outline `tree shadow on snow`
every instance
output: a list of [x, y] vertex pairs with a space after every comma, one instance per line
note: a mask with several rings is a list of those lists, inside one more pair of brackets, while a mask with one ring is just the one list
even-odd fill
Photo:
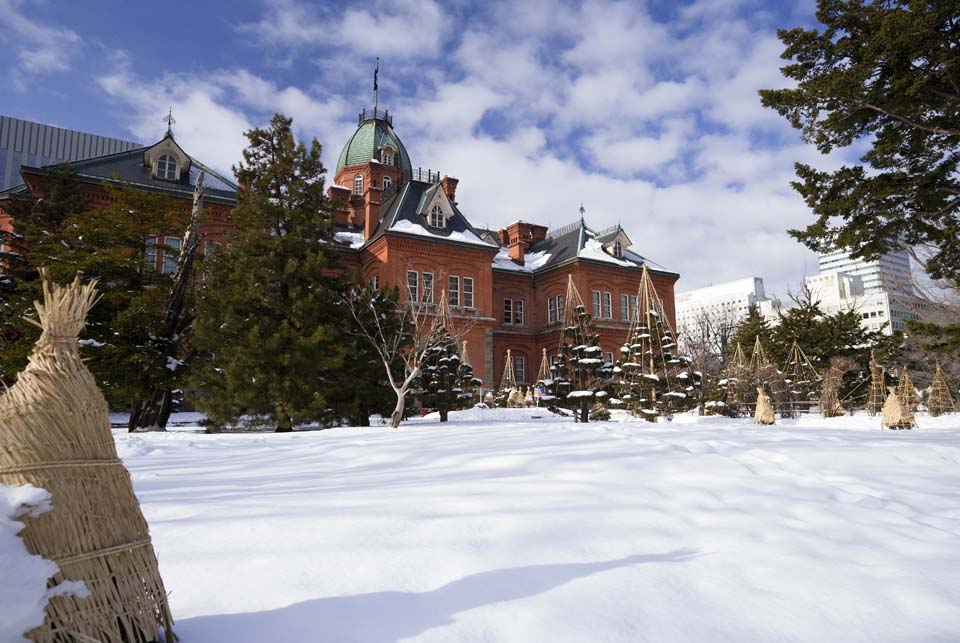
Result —
[[201, 616], [179, 621], [174, 629], [184, 643], [224, 640], [232, 643], [255, 642], [279, 643], [308, 641], [355, 642], [389, 642], [417, 635], [452, 622], [454, 614], [493, 603], [512, 601], [541, 594], [579, 578], [614, 569], [644, 563], [668, 563], [688, 561], [699, 554], [693, 549], [679, 549], [661, 554], [640, 554], [602, 562], [535, 565], [477, 573], [425, 592], [386, 591], [352, 596], [342, 596], [314, 599], [270, 611]]

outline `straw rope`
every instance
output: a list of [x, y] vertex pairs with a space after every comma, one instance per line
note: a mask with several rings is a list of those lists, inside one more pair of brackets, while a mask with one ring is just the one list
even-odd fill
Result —
[[0, 393], [0, 483], [13, 485], [32, 484], [52, 493], [53, 509], [35, 518], [25, 517], [21, 538], [30, 552], [56, 562], [61, 570], [48, 581], [51, 587], [65, 580], [82, 581], [90, 593], [84, 598], [70, 594], [53, 596], [47, 604], [44, 624], [24, 634], [35, 642], [96, 641], [103, 643], [147, 643], [158, 640], [161, 627], [167, 641], [175, 641], [167, 598], [145, 520], [141, 512], [128, 473], [119, 458], [109, 427], [108, 406], [81, 358], [77, 338], [84, 325], [86, 314], [97, 299], [94, 283], [82, 283], [78, 278], [65, 287], [50, 283], [44, 273], [44, 302], [35, 304], [43, 332], [16, 384]]

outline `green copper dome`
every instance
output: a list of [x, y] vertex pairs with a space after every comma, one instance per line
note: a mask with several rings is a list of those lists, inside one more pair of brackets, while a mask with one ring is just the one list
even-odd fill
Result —
[[412, 166], [405, 147], [393, 129], [388, 115], [382, 112], [377, 114], [378, 118], [363, 118], [369, 116], [369, 112], [361, 115], [361, 120], [356, 130], [344, 146], [338, 160], [336, 172], [340, 172], [345, 166], [361, 165], [373, 160], [381, 161], [379, 148], [388, 145], [394, 148], [394, 165], [401, 168], [408, 178], [412, 173]]

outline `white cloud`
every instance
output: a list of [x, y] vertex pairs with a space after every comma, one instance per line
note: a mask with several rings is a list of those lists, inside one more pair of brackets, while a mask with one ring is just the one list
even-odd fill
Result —
[[757, 88], [786, 85], [778, 73], [780, 47], [766, 14], [754, 10], [752, 0], [724, 0], [723, 4], [699, 2], [680, 9], [675, 23], [658, 23], [641, 3], [597, 0], [587, 3], [487, 3], [462, 22], [466, 5], [399, 0], [337, 6], [285, 0], [266, 5], [261, 21], [240, 28], [263, 44], [318, 60], [318, 77], [310, 84], [282, 81], [254, 68], [166, 75], [148, 82], [124, 68], [100, 80], [106, 92], [131, 112], [130, 127], [142, 140], [154, 140], [163, 131], [159, 120], [170, 103], [178, 119], [178, 139], [195, 155], [222, 169], [236, 162], [245, 143], [242, 132], [280, 110], [294, 117], [300, 137], [316, 136], [327, 147], [324, 157], [330, 166], [355, 125], [354, 113], [367, 99], [371, 58], [384, 55], [380, 102], [395, 111], [395, 126], [417, 166], [439, 168], [462, 179], [457, 197], [464, 212], [478, 224], [502, 225], [517, 218], [560, 225], [576, 219], [583, 200], [589, 224], [599, 228], [621, 222], [637, 245], [634, 249], [682, 275], [681, 288], [757, 274], [774, 290], [799, 281], [804, 264], [813, 265], [812, 255], [784, 232], [811, 220], [802, 200], [789, 187], [796, 159], [828, 167], [839, 158], [822, 159], [776, 114], [759, 106]]
[[371, 57], [379, 55], [388, 56], [420, 58], [431, 56], [440, 52], [450, 33], [448, 26], [450, 21], [442, 6], [431, 0], [382, 0], [360, 7], [346, 7], [341, 16], [334, 15], [329, 9], [322, 11], [307, 3], [296, 0], [281, 0], [265, 3], [265, 14], [257, 23], [239, 25], [240, 32], [253, 35], [261, 44], [281, 49], [319, 49], [332, 45]]
[[14, 71], [14, 80], [19, 86], [22, 82], [22, 74], [35, 74], [66, 71], [70, 69], [73, 56], [83, 46], [83, 40], [75, 31], [64, 28], [44, 25], [28, 18], [21, 9], [25, 6], [24, 0], [0, 0], [0, 36], [10, 44], [11, 48], [16, 48], [19, 68]]

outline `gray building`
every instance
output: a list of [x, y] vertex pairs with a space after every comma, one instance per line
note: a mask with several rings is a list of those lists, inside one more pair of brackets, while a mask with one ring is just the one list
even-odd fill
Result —
[[38, 167], [108, 155], [141, 147], [139, 143], [99, 136], [4, 116], [0, 116], [0, 191], [22, 184], [19, 168], [24, 165]]

